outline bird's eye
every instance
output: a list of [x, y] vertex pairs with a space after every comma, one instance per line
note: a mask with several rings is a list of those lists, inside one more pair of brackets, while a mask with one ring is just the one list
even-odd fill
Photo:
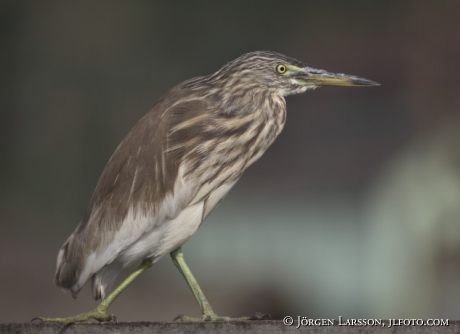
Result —
[[279, 64], [281, 65], [277, 65], [276, 68], [276, 72], [280, 74], [284, 74], [287, 70], [287, 67], [285, 65]]

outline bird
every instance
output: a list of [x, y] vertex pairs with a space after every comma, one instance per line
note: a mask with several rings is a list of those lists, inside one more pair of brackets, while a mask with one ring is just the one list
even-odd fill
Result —
[[[93, 311], [66, 318], [34, 318], [42, 321], [68, 324], [93, 319], [101, 321], [114, 321], [116, 316], [106, 313], [109, 307], [122, 291], [163, 256], [169, 254], [197, 300], [202, 314], [201, 318], [182, 317], [182, 321], [216, 321], [247, 320], [251, 317], [233, 318], [216, 315], [184, 259], [182, 245], [192, 237], [210, 213], [241, 177], [244, 171], [263, 155], [281, 132], [286, 120], [286, 107], [285, 96], [300, 93], [325, 85], [344, 86], [378, 86], [376, 82], [358, 77], [312, 68], [297, 60], [274, 51], [257, 51], [244, 54], [229, 62], [213, 74], [189, 79], [169, 90], [135, 125], [117, 147], [102, 173], [82, 220], [60, 249], [57, 258], [57, 268], [54, 281], [60, 288], [71, 292], [74, 299], [89, 279], [94, 299], [102, 301]], [[115, 289], [111, 289], [119, 273], [126, 268], [140, 263], [139, 267], [133, 272]]]

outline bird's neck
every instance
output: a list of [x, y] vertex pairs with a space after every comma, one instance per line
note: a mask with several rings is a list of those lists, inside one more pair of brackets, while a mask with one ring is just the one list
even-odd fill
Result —
[[234, 90], [236, 89], [228, 90], [223, 90], [219, 92], [216, 100], [219, 104], [219, 110], [230, 116], [235, 115], [233, 116], [252, 114], [256, 114], [260, 111], [268, 111], [268, 109], [274, 109], [275, 113], [280, 108], [285, 108], [285, 103], [284, 98], [275, 92], [268, 90], [264, 87], [257, 87], [257, 86], [246, 89]]

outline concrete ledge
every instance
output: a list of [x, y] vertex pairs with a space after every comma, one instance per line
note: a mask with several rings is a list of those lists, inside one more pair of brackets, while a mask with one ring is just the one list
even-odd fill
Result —
[[167, 334], [198, 333], [226, 334], [243, 333], [253, 333], [257, 334], [274, 333], [313, 333], [317, 334], [350, 333], [401, 333], [422, 334], [435, 333], [439, 334], [450, 333], [460, 333], [460, 321], [450, 321], [448, 326], [433, 327], [425, 326], [402, 326], [387, 328], [389, 322], [385, 321], [385, 326], [376, 326], [372, 327], [368, 326], [355, 327], [349, 326], [338, 326], [336, 322], [334, 326], [307, 326], [296, 329], [296, 324], [290, 327], [283, 324], [283, 322], [278, 320], [263, 320], [259, 321], [235, 322], [224, 323], [222, 322], [206, 322], [192, 323], [170, 322], [131, 322], [109, 323], [86, 323], [74, 324], [64, 328], [57, 324], [43, 323], [6, 323], [0, 324], [0, 333], [50, 334], [55, 333], [75, 334], [80, 333], [96, 334], [115, 333], [119, 334], [126, 333], [142, 334], [149, 333]]

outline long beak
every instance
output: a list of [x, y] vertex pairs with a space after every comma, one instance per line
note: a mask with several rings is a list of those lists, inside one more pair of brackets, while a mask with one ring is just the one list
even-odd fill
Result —
[[358, 77], [350, 75], [339, 73], [334, 73], [328, 72], [324, 70], [306, 67], [299, 71], [296, 76], [296, 79], [300, 81], [306, 85], [323, 86], [327, 85], [340, 86], [379, 86], [380, 84], [373, 81]]

